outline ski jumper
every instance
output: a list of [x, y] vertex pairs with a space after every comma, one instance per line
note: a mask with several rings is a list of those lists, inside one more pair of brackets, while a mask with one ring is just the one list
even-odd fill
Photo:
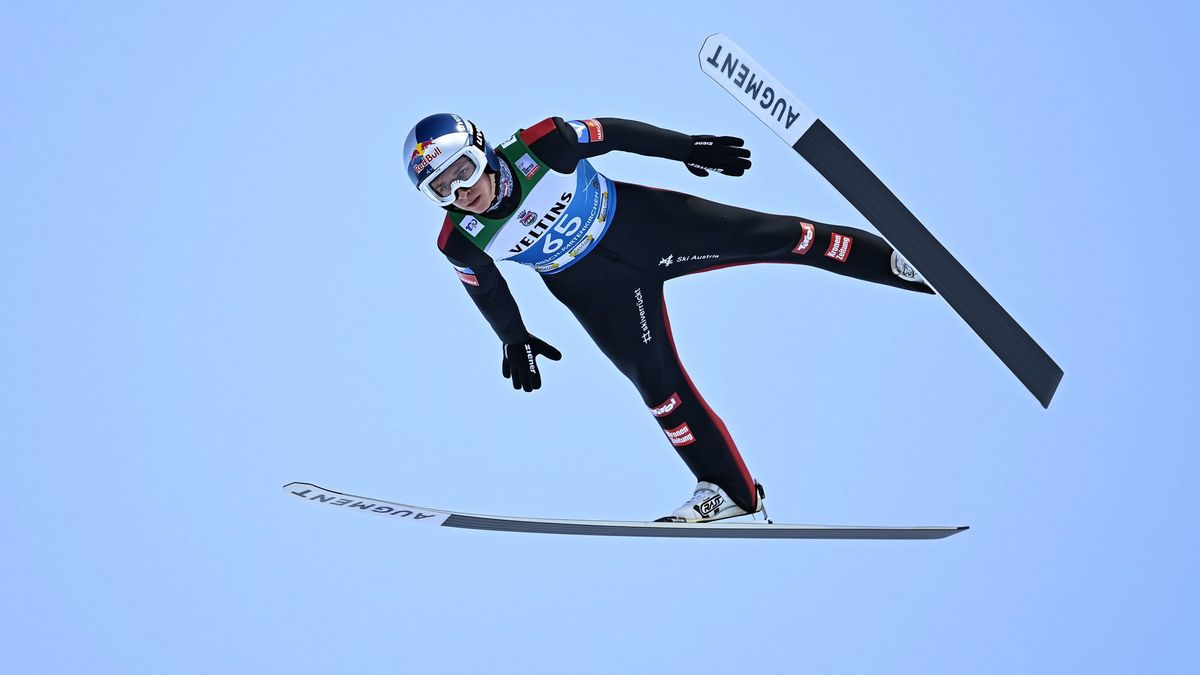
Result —
[[873, 282], [919, 292], [933, 292], [922, 283], [906, 279], [903, 270], [894, 268], [893, 247], [874, 233], [791, 216], [773, 215], [721, 204], [690, 195], [611, 180], [596, 171], [587, 158], [615, 150], [684, 161], [691, 147], [693, 137], [634, 121], [611, 118], [569, 121], [554, 117], [520, 131], [495, 149], [505, 166], [497, 178], [498, 200], [486, 214], [468, 214], [450, 206], [437, 243], [454, 267], [466, 289], [501, 341], [509, 345], [528, 338], [517, 305], [495, 264], [499, 260], [513, 260], [538, 270], [551, 293], [571, 311], [600, 349], [636, 387], [642, 399], [696, 479], [720, 485], [741, 508], [754, 512], [757, 498], [752, 477], [723, 421], [705, 402], [679, 361], [663, 296], [663, 283], [677, 277], [735, 265], [766, 262], [806, 265]]

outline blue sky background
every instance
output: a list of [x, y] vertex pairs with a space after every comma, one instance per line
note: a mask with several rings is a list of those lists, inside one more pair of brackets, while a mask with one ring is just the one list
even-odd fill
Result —
[[[800, 3], [437, 4], [421, 10], [394, 3], [7, 3], [0, 4], [0, 308], [0, 442], [5, 462], [0, 650], [9, 673], [790, 672], [838, 673], [1195, 672], [1196, 604], [1196, 235], [1198, 9], [1189, 3]], [[703, 37], [725, 31], [791, 88], [851, 146], [1067, 371], [1052, 408], [1044, 411], [944, 302], [791, 266], [744, 267], [673, 281], [666, 291], [679, 353], [701, 392], [728, 423], [779, 522], [972, 525], [968, 533], [936, 542], [744, 542], [551, 537], [424, 528], [302, 504], [278, 489], [293, 479], [414, 504], [486, 513], [606, 519], [651, 519], [685, 499], [694, 482], [632, 390], [528, 269], [503, 265], [530, 328], [564, 351], [535, 396], [516, 395], [499, 375], [498, 346], [434, 244], [441, 217], [404, 179], [400, 147], [413, 121], [449, 109], [477, 120], [496, 141], [549, 115], [628, 117], [687, 132], [744, 136], [756, 163], [745, 178], [695, 178], [675, 162], [612, 154], [594, 162], [607, 175], [769, 211], [864, 227], [866, 221], [812, 170], [697, 68]]]

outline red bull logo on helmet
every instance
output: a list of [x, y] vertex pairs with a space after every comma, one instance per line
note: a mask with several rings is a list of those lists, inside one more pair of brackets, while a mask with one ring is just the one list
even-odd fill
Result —
[[419, 174], [425, 169], [441, 154], [441, 148], [433, 145], [433, 139], [429, 141], [417, 143], [411, 156], [410, 161], [415, 163], [413, 167], [413, 172]]
[[435, 139], [432, 138], [426, 141], [416, 143], [410, 158], [410, 161], [415, 160], [424, 155], [429, 151], [430, 147], [434, 145]]

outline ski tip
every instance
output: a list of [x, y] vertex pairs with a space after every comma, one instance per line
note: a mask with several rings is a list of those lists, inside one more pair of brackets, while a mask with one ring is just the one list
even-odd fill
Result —
[[719, 40], [725, 37], [723, 33], [718, 32], [707, 35], [702, 42], [701, 48], [698, 54], [698, 59], [701, 64], [702, 68], [707, 46], [711, 40]]
[[286, 484], [282, 486], [282, 489], [289, 492], [299, 488], [315, 488], [320, 487], [311, 483], [295, 481]]

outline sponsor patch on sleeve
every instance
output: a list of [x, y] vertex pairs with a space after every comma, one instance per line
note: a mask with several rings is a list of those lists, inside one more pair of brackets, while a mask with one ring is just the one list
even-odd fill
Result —
[[668, 400], [657, 406], [651, 408], [652, 414], [656, 417], [663, 417], [675, 411], [681, 404], [681, 400], [678, 393], [673, 393]]
[[458, 277], [464, 283], [473, 286], [480, 286], [477, 277], [472, 269], [468, 267], [460, 267], [454, 266]]
[[602, 125], [596, 119], [589, 119], [587, 120], [574, 120], [567, 122], [575, 132], [579, 143], [584, 143], [599, 142], [604, 140], [604, 133]]
[[840, 262], [846, 262], [853, 243], [853, 237], [833, 232], [829, 247], [824, 255]]
[[590, 136], [587, 127], [582, 121], [573, 120], [568, 123], [575, 133], [579, 143], [588, 143], [590, 140]]
[[793, 253], [804, 255], [809, 251], [815, 238], [815, 227], [810, 223], [801, 221], [801, 226], [803, 231], [801, 239], [793, 250]]
[[676, 447], [680, 447], [689, 445], [695, 442], [695, 437], [686, 422], [673, 429], [666, 430], [666, 433], [671, 443]]
[[602, 125], [595, 119], [582, 120], [590, 132], [590, 142], [600, 142], [604, 140], [604, 131]]

